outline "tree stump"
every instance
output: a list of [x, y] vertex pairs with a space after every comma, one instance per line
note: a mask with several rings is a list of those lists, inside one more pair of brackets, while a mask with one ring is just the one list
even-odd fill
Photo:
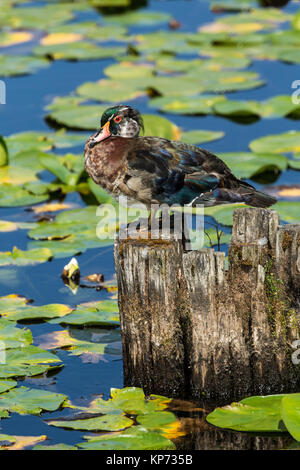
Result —
[[292, 362], [293, 341], [300, 338], [298, 317], [300, 301], [300, 224], [280, 226], [278, 214], [272, 210], [253, 208], [235, 209], [233, 229], [228, 258], [229, 269], [225, 269], [225, 253], [216, 252], [212, 249], [185, 251], [182, 241], [171, 236], [167, 239], [115, 239], [115, 262], [118, 282], [125, 385], [140, 386], [148, 393], [164, 394], [170, 397], [222, 399], [236, 399], [249, 395], [299, 391], [300, 381], [300, 366]]

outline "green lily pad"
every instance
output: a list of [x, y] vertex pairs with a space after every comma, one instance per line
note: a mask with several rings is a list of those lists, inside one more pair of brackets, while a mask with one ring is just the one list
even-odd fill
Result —
[[30, 56], [4, 55], [0, 55], [0, 77], [6, 77], [13, 76], [24, 75], [32, 73], [41, 68], [48, 67], [50, 63], [47, 59], [43, 58], [38, 58]]
[[111, 434], [107, 434], [97, 437], [89, 437], [87, 442], [79, 443], [76, 445], [80, 448], [87, 450], [129, 450], [174, 450], [175, 446], [171, 441], [159, 433], [150, 431], [141, 426], [133, 426], [127, 430], [117, 433]]
[[235, 152], [231, 153], [222, 153], [218, 155], [230, 168], [235, 175], [239, 178], [249, 178], [265, 171], [271, 169], [279, 171], [287, 169], [288, 164], [288, 159], [284, 156], [270, 153], [262, 154], [256, 154], [248, 152]]
[[118, 305], [116, 301], [100, 301], [89, 306], [81, 305], [77, 306], [76, 310], [60, 318], [51, 319], [51, 323], [57, 324], [57, 323], [76, 326], [118, 326], [119, 322]]
[[17, 308], [1, 312], [2, 316], [7, 319], [11, 321], [36, 320], [45, 320], [64, 316], [72, 312], [72, 308], [66, 305], [62, 304], [51, 304], [40, 306], [33, 306], [30, 304], [23, 306], [22, 305]]
[[154, 69], [153, 65], [147, 64], [143, 64], [145, 63], [139, 64], [132, 63], [125, 61], [127, 62], [122, 62], [118, 64], [111, 65], [104, 69], [105, 75], [114, 80], [122, 80], [135, 79], [139, 78], [142, 79], [146, 77], [152, 77], [153, 75]]
[[149, 413], [161, 411], [165, 409], [172, 400], [165, 397], [151, 395], [150, 399], [146, 399], [143, 391], [141, 388], [131, 387], [126, 387], [122, 389], [111, 389], [111, 399], [107, 400], [103, 400], [102, 398], [97, 398], [91, 402], [89, 408], [78, 407], [78, 409], [92, 413], [103, 413], [114, 414], [125, 413], [129, 415], [144, 415]]
[[[118, 24], [114, 25], [106, 25], [100, 24], [94, 21], [83, 21], [79, 22], [76, 22], [76, 33], [85, 37], [83, 38], [91, 39], [97, 41], [123, 41], [127, 39], [126, 36], [127, 28]], [[62, 34], [73, 34], [75, 30], [75, 26], [74, 23], [66, 23], [68, 24], [58, 25], [48, 29], [48, 33], [53, 34], [57, 33]]]
[[20, 166], [12, 165], [7, 165], [9, 166], [4, 166], [0, 168], [0, 184], [9, 184], [22, 185], [26, 183], [32, 182], [37, 180], [36, 174], [36, 170], [32, 170], [32, 169]]
[[233, 213], [235, 209], [243, 207], [247, 207], [246, 205], [242, 204], [227, 204], [225, 205], [209, 207], [205, 208], [205, 215], [211, 216], [212, 217], [219, 223], [226, 226], [232, 226], [233, 224]]
[[198, 144], [206, 142], [208, 142], [220, 139], [224, 137], [225, 133], [221, 131], [215, 131], [199, 130], [196, 130], [192, 131], [187, 131], [182, 133], [180, 140], [188, 144]]
[[295, 31], [300, 31], [300, 12], [298, 11], [294, 16], [292, 20], [292, 26]]
[[231, 405], [220, 408], [217, 408], [211, 413], [206, 418], [209, 423], [219, 427], [232, 429], [237, 431], [260, 432], [274, 432], [279, 433], [286, 432], [286, 429], [282, 422], [280, 411], [281, 401], [284, 395], [269, 395], [271, 396], [253, 397], [247, 398], [238, 403], [232, 403]]
[[213, 114], [214, 110], [215, 104], [222, 102], [226, 100], [225, 96], [207, 95], [203, 95], [201, 96], [191, 96], [174, 98], [166, 97], [161, 97], [155, 98], [150, 100], [149, 105], [151, 107], [156, 108], [168, 113], [179, 114], [193, 115], [204, 114]]
[[295, 153], [299, 152], [300, 146], [300, 131], [291, 131], [285, 133], [272, 135], [261, 137], [250, 142], [249, 146], [252, 151], [256, 153], [285, 153], [290, 152]]
[[26, 328], [21, 329], [16, 327], [15, 324], [1, 317], [0, 320], [0, 342], [1, 340], [7, 349], [19, 348], [28, 345], [32, 344], [32, 334], [30, 330]]
[[86, 42], [73, 42], [69, 43], [52, 45], [41, 45], [34, 48], [32, 52], [35, 56], [42, 57], [49, 57], [55, 60], [93, 60], [113, 58], [118, 55], [124, 54], [126, 50], [125, 47], [120, 46], [110, 47], [106, 47], [98, 46], [94, 44]]
[[146, 87], [141, 80], [124, 80], [120, 81], [118, 80], [102, 79], [97, 82], [88, 82], [81, 85], [76, 89], [78, 95], [87, 99], [97, 100], [101, 102], [121, 102], [134, 99], [140, 96], [145, 95], [146, 91]]
[[76, 105], [64, 106], [60, 108], [53, 109], [48, 116], [54, 121], [61, 125], [63, 125], [73, 129], [96, 130], [99, 126], [100, 120], [102, 113], [106, 110], [109, 105]]
[[53, 420], [47, 421], [47, 424], [58, 427], [61, 427], [67, 429], [83, 430], [92, 431], [119, 431], [129, 427], [133, 424], [133, 421], [125, 416], [113, 414], [108, 414], [103, 416], [83, 419], [67, 420]]
[[172, 140], [177, 140], [180, 136], [180, 131], [178, 127], [173, 123], [169, 120], [161, 116], [153, 115], [149, 115], [147, 114], [142, 116], [144, 123], [144, 136], [156, 136]]
[[293, 104], [290, 96], [276, 96], [262, 102], [252, 101], [236, 101], [226, 100], [218, 102], [214, 105], [214, 109], [218, 114], [227, 116], [240, 118], [241, 117], [257, 116], [263, 118], [277, 118], [284, 117], [300, 109], [300, 105]]
[[6, 364], [0, 364], [0, 377], [4, 378], [30, 376], [40, 375], [53, 368], [52, 364], [61, 362], [59, 358], [53, 354], [31, 345], [5, 350], [5, 354]]
[[171, 19], [171, 15], [166, 13], [150, 11], [145, 11], [141, 10], [136, 12], [131, 12], [125, 13], [121, 15], [106, 15], [104, 20], [108, 23], [115, 23], [123, 25], [129, 25], [150, 26], [155, 25], [167, 22]]
[[0, 14], [0, 26], [22, 29], [36, 29], [45, 30], [48, 28], [57, 24], [63, 23], [73, 18], [72, 10], [79, 9], [78, 5], [64, 3], [66, 4], [45, 5], [38, 7], [20, 7], [16, 9], [4, 8]]
[[279, 201], [276, 205], [272, 206], [272, 209], [276, 210], [279, 214], [280, 215], [280, 219], [289, 223], [299, 223], [300, 221], [300, 202], [286, 201]]
[[37, 204], [45, 201], [49, 198], [48, 194], [36, 195], [27, 190], [12, 184], [0, 184], [0, 207], [13, 207], [31, 205]]
[[46, 262], [52, 257], [52, 252], [47, 248], [38, 248], [26, 251], [23, 251], [14, 246], [12, 252], [0, 252], [0, 266], [11, 265], [23, 266]]
[[6, 392], [7, 391], [17, 386], [17, 382], [14, 380], [0, 380], [0, 393]]
[[78, 448], [73, 446], [61, 443], [60, 444], [46, 445], [38, 445], [34, 446], [31, 450], [40, 451], [47, 451], [51, 450], [58, 451], [71, 451], [78, 450]]
[[75, 255], [84, 252], [89, 248], [88, 244], [83, 241], [77, 240], [75, 236], [71, 235], [66, 238], [59, 240], [45, 240], [41, 241], [29, 242], [28, 247], [30, 249], [42, 248], [46, 248], [50, 249], [52, 253], [55, 258], [63, 258]]
[[286, 395], [282, 398], [281, 405], [281, 416], [287, 429], [296, 441], [300, 442], [300, 393], [296, 394], [292, 394]]
[[136, 419], [138, 423], [149, 430], [159, 430], [166, 426], [167, 426], [176, 422], [177, 420], [176, 416], [171, 412], [165, 411], [160, 411], [162, 412], [157, 411], [142, 415], [138, 415]]
[[9, 159], [13, 158], [17, 160], [17, 156], [22, 152], [26, 152], [30, 151], [37, 152], [37, 151], [42, 152], [48, 151], [54, 148], [66, 148], [76, 146], [81, 144], [87, 136], [73, 133], [67, 133], [64, 128], [57, 132], [43, 132], [33, 131], [23, 132], [11, 135], [5, 138], [5, 141], [8, 149]]
[[[60, 180], [64, 183], [71, 186], [75, 186], [78, 182], [83, 172], [84, 168], [84, 161], [81, 155], [77, 156], [71, 154], [61, 157], [51, 154], [53, 155], [44, 155], [40, 156], [39, 161], [43, 167], [52, 173]], [[69, 164], [70, 169], [66, 167]], [[70, 165], [71, 161], [74, 164]]]
[[1, 394], [0, 409], [10, 412], [15, 412], [21, 414], [39, 414], [43, 411], [54, 411], [60, 407], [64, 403], [67, 398], [66, 396], [58, 393], [55, 393], [38, 389], [30, 389], [26, 387], [20, 387]]

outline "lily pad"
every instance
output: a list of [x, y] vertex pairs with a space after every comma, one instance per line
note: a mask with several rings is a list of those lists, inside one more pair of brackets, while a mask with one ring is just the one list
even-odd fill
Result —
[[33, 306], [30, 304], [13, 309], [5, 310], [1, 312], [3, 318], [13, 321], [36, 320], [45, 320], [64, 316], [72, 312], [72, 308], [66, 305], [62, 304], [51, 304], [40, 306]]
[[286, 395], [282, 398], [281, 405], [281, 415], [285, 425], [289, 432], [293, 437], [296, 441], [300, 442], [300, 393], [296, 394], [292, 394]]
[[39, 29], [44, 30], [51, 26], [65, 22], [72, 19], [73, 17], [72, 9], [76, 10], [77, 6], [70, 4], [56, 4], [54, 5], [46, 5], [39, 7], [20, 7], [16, 9], [4, 8], [0, 14], [0, 26], [9, 26], [13, 28], [26, 29]]
[[20, 387], [1, 394], [0, 407], [1, 410], [5, 410], [9, 412], [15, 412], [21, 414], [39, 414], [43, 411], [54, 411], [60, 407], [65, 402], [67, 398], [65, 395], [38, 389], [30, 389], [26, 387]]
[[6, 349], [10, 349], [23, 347], [32, 344], [32, 334], [30, 330], [26, 328], [21, 329], [15, 326], [15, 324], [1, 317], [0, 320], [0, 341], [4, 344]]
[[126, 48], [121, 46], [109, 47], [101, 47], [91, 43], [85, 42], [68, 42], [70, 43], [47, 45], [41, 45], [34, 48], [32, 52], [35, 56], [42, 57], [49, 57], [54, 60], [93, 60], [113, 58], [117, 55], [125, 54]]
[[134, 99], [138, 97], [146, 94], [146, 87], [141, 80], [124, 80], [120, 81], [118, 80], [102, 79], [97, 82], [88, 82], [79, 86], [76, 91], [78, 95], [88, 99], [97, 100], [101, 102], [121, 102]]
[[51, 154], [53, 155], [44, 155], [40, 156], [39, 160], [41, 164], [44, 168], [48, 170], [56, 176], [60, 180], [64, 183], [71, 186], [75, 186], [78, 182], [83, 172], [84, 168], [84, 161], [81, 155], [77, 156], [70, 154], [61, 157]]
[[220, 408], [217, 408], [211, 413], [206, 418], [208, 422], [218, 427], [227, 428], [239, 431], [258, 432], [274, 432], [279, 433], [286, 432], [286, 429], [282, 422], [280, 410], [281, 401], [284, 395], [269, 395], [271, 396], [253, 397], [247, 398], [237, 403], [232, 403], [231, 405]]
[[78, 448], [73, 446], [61, 443], [60, 444], [46, 445], [37, 445], [31, 450], [40, 451], [47, 451], [51, 450], [58, 451], [66, 451], [71, 450], [69, 451], [78, 450]]
[[261, 137], [257, 139], [250, 142], [249, 146], [252, 151], [258, 153], [285, 153], [290, 152], [295, 153], [299, 152], [300, 148], [300, 131], [289, 131], [289, 132]]
[[154, 108], [157, 108], [164, 112], [176, 114], [196, 115], [200, 114], [213, 114], [215, 105], [220, 102], [226, 101], [225, 96], [207, 95], [200, 95], [202, 96], [181, 97], [175, 98], [165, 97], [161, 97], [155, 98], [150, 100], [149, 105]]
[[272, 207], [275, 210], [279, 213], [280, 217], [280, 219], [289, 223], [299, 223], [300, 221], [300, 202], [286, 201], [288, 202], [282, 201], [278, 201], [277, 204]]
[[129, 427], [133, 424], [133, 420], [121, 415], [115, 414], [108, 414], [103, 416], [97, 417], [93, 417], [84, 419], [66, 420], [53, 420], [47, 421], [47, 424], [58, 427], [61, 427], [65, 429], [86, 430], [89, 431], [119, 431]]
[[48, 194], [44, 194], [38, 195], [34, 194], [27, 190], [12, 184], [0, 184], [0, 207], [13, 207], [31, 205], [37, 204], [45, 201], [49, 198]]
[[127, 430], [117, 433], [111, 434], [107, 434], [97, 437], [87, 437], [87, 442], [77, 444], [78, 447], [87, 450], [142, 450], [174, 450], [175, 446], [172, 441], [166, 438], [161, 434], [156, 432], [150, 431], [141, 426], [133, 426]]
[[7, 391], [17, 386], [17, 382], [14, 380], [0, 380], [0, 393], [6, 392]]
[[227, 204], [225, 205], [209, 207], [205, 208], [205, 215], [211, 216], [212, 217], [219, 223], [226, 226], [232, 226], [233, 224], [233, 213], [235, 209], [242, 207], [247, 207], [246, 205], [242, 204]]
[[89, 304], [89, 305], [82, 304], [77, 306], [76, 310], [66, 315], [62, 318], [56, 318], [50, 321], [52, 323], [59, 323], [68, 325], [79, 326], [118, 326], [119, 322], [118, 305], [116, 301], [107, 300]]
[[6, 364], [0, 364], [0, 378], [20, 377], [40, 375], [53, 368], [52, 364], [58, 363], [62, 362], [58, 357], [51, 353], [31, 345], [5, 350], [6, 358]]
[[24, 75], [32, 73], [41, 68], [48, 67], [50, 63], [47, 59], [43, 58], [38, 58], [29, 56], [7, 55], [0, 55], [0, 77], [6, 77], [13, 76]]
[[33, 436], [18, 436], [14, 435], [0, 434], [0, 449], [3, 450], [22, 450], [35, 445], [47, 439], [47, 435]]
[[0, 266], [11, 265], [23, 266], [46, 262], [52, 257], [52, 252], [47, 248], [38, 248], [26, 251], [23, 251], [14, 246], [12, 252], [0, 252]]
[[300, 109], [300, 105], [293, 104], [290, 96], [276, 96], [262, 102], [252, 101], [240, 101], [226, 100], [219, 102], [214, 105], [214, 110], [219, 114], [231, 117], [235, 117], [239, 118], [242, 117], [257, 116], [263, 118], [277, 118], [284, 117]]
[[262, 173], [267, 170], [281, 171], [286, 169], [288, 165], [288, 161], [286, 157], [282, 155], [278, 155], [273, 153], [262, 153], [258, 154], [247, 152], [235, 152], [231, 153], [222, 153], [218, 155], [230, 168], [235, 175], [239, 178], [249, 178], [260, 173]]
[[106, 15], [104, 20], [108, 23], [126, 25], [150, 26], [168, 22], [172, 16], [166, 13], [151, 11], [145, 11], [141, 10], [136, 12], [131, 12], [125, 13], [121, 15]]
[[225, 133], [221, 131], [215, 131], [199, 130], [195, 130], [193, 131], [187, 131], [182, 133], [180, 140], [188, 144], [198, 144], [212, 141], [220, 139], [224, 137]]

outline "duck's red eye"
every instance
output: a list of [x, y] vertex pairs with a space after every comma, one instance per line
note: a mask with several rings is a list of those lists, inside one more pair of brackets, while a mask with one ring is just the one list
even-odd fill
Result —
[[116, 123], [120, 123], [122, 121], [122, 117], [120, 116], [116, 116], [114, 119], [114, 120]]

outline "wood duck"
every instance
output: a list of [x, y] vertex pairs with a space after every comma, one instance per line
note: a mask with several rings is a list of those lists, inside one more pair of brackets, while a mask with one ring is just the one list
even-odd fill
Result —
[[131, 199], [144, 203], [150, 209], [151, 204], [186, 205], [192, 205], [201, 204], [205, 206], [211, 206], [230, 203], [245, 203], [251, 206], [265, 208], [274, 204], [276, 199], [257, 190], [249, 184], [236, 178], [224, 162], [219, 158], [207, 150], [180, 142], [158, 137], [143, 137], [138, 135], [143, 128], [143, 121], [139, 112], [128, 105], [120, 105], [108, 108], [102, 115], [100, 130], [90, 137], [86, 143], [84, 153], [86, 171], [94, 181], [114, 196], [124, 195]]

